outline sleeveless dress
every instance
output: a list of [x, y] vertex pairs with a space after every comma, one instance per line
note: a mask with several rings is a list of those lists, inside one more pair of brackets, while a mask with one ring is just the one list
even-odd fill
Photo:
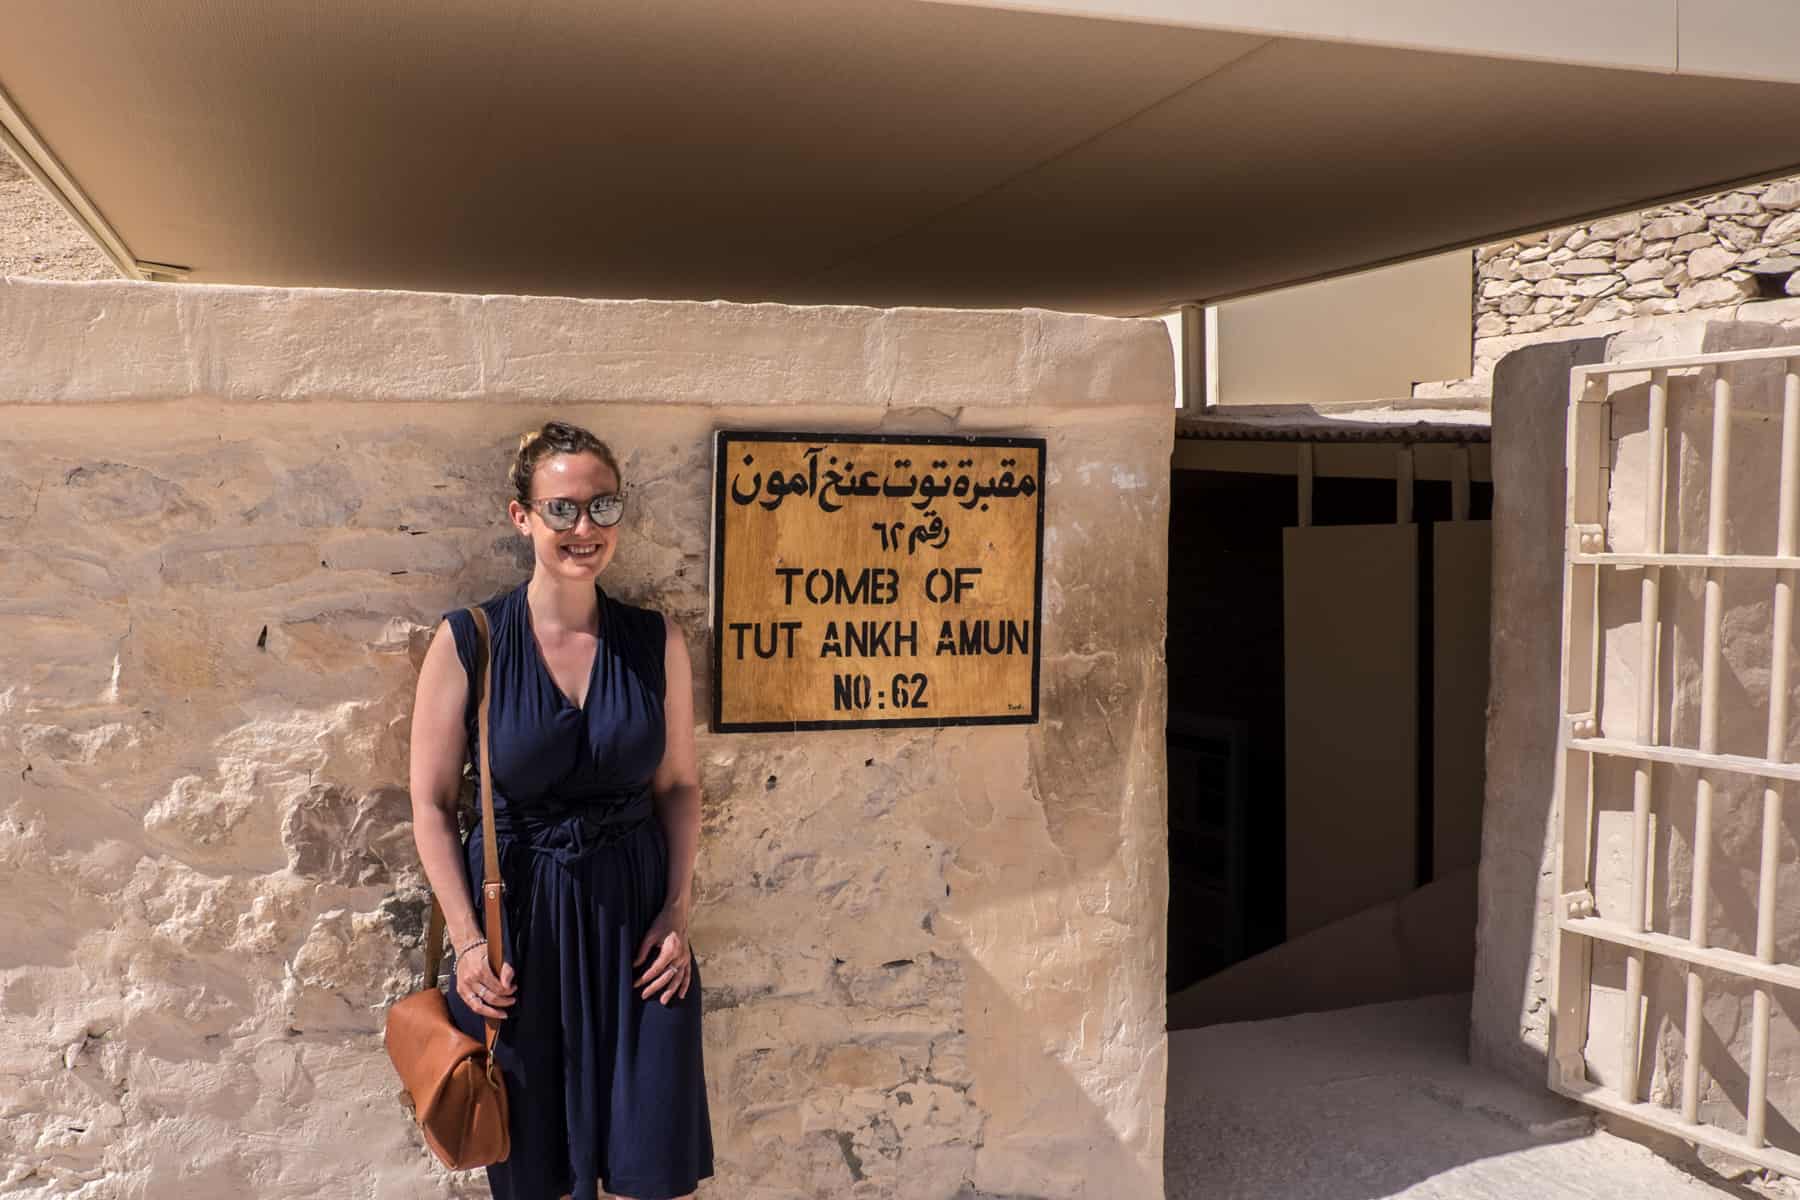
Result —
[[[665, 1005], [632, 987], [636, 947], [665, 900], [668, 865], [667, 837], [653, 808], [650, 785], [664, 752], [664, 623], [660, 613], [616, 601], [599, 589], [600, 633], [585, 706], [578, 708], [556, 687], [531, 631], [525, 584], [484, 603], [491, 631], [490, 759], [503, 899], [502, 944], [515, 972], [515, 1000], [500, 1026], [496, 1054], [508, 1093], [511, 1146], [507, 1161], [486, 1168], [495, 1200], [593, 1200], [597, 1188], [645, 1200], [684, 1196], [713, 1171], [713, 1149], [702, 1063], [700, 971], [696, 960], [687, 994]], [[483, 832], [478, 819], [463, 846], [472, 902], [482, 920]], [[478, 646], [473, 618], [458, 610], [446, 614], [465, 670], [472, 680]], [[452, 986], [447, 998], [454, 1023], [479, 1041], [484, 1025]], [[465, 718], [470, 755], [478, 755], [476, 690], [472, 687]]]

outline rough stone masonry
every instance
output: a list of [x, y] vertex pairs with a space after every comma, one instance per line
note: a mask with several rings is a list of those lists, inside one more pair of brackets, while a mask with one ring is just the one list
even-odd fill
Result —
[[528, 565], [503, 518], [504, 464], [518, 433], [554, 413], [610, 438], [634, 495], [610, 589], [675, 615], [705, 670], [711, 431], [720, 427], [902, 432], [1026, 432], [1048, 438], [1041, 722], [1035, 725], [701, 736], [705, 813], [693, 940], [705, 964], [708, 1070], [720, 1173], [701, 1193], [737, 1197], [1161, 1197], [1166, 839], [1162, 736], [1171, 354], [1160, 324], [1053, 315], [621, 302], [12, 280], [0, 290], [0, 859], [9, 887], [0, 943], [0, 1191], [12, 1196], [417, 1197], [486, 1193], [482, 1177], [439, 1172], [401, 1108], [380, 1039], [384, 1004], [417, 986], [425, 893], [408, 825], [407, 732], [417, 661], [438, 613], [519, 581]]
[[1576, 330], [1614, 332], [1647, 318], [1732, 308], [1750, 302], [1800, 294], [1800, 177], [1790, 177], [1540, 232], [1480, 247], [1475, 253], [1474, 374], [1486, 379], [1500, 356], [1523, 345], [1563, 337]]

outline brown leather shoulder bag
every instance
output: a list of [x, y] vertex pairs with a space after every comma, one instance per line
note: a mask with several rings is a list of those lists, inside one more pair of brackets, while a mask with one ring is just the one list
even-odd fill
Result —
[[[452, 1023], [445, 997], [437, 986], [445, 931], [445, 916], [434, 892], [426, 936], [424, 987], [393, 1003], [386, 1016], [384, 1044], [402, 1082], [401, 1103], [415, 1114], [427, 1145], [450, 1169], [471, 1169], [506, 1160], [510, 1150], [507, 1094], [493, 1051], [501, 1022], [487, 1018], [484, 1042], [471, 1038]], [[484, 610], [470, 607], [478, 635], [478, 683], [480, 690], [478, 728], [484, 859], [484, 927], [489, 967], [499, 977], [504, 963], [501, 902], [503, 887], [499, 870], [489, 752], [489, 628]]]

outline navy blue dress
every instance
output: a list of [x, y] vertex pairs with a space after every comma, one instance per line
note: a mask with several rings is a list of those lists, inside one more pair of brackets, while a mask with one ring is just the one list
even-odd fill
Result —
[[[495, 1200], [592, 1200], [598, 1188], [644, 1200], [683, 1196], [713, 1172], [712, 1141], [702, 1064], [700, 972], [696, 961], [687, 995], [664, 1005], [632, 988], [636, 947], [665, 901], [669, 848], [651, 798], [651, 781], [664, 753], [664, 624], [661, 614], [600, 595], [600, 635], [585, 706], [579, 709], [556, 687], [532, 634], [524, 584], [485, 603], [491, 632], [490, 755], [503, 900], [503, 946], [515, 972], [516, 998], [500, 1028], [496, 1053], [508, 1092], [511, 1146], [507, 1161], [486, 1168]], [[483, 834], [478, 820], [463, 847], [475, 913], [482, 918]], [[447, 614], [465, 671], [472, 673], [478, 646], [473, 618], [459, 609]], [[454, 1023], [480, 1040], [484, 1023], [451, 987], [448, 1000]], [[473, 687], [465, 718], [471, 757], [477, 754], [477, 695]]]

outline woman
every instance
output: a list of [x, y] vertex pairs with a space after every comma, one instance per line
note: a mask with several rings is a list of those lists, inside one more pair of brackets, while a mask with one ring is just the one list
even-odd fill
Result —
[[[511, 471], [510, 519], [534, 551], [530, 579], [484, 604], [491, 630], [489, 749], [504, 909], [501, 932], [481, 928], [482, 828], [459, 846], [455, 813], [463, 764], [476, 743], [477, 697], [470, 685], [478, 652], [474, 622], [465, 610], [452, 611], [438, 628], [421, 667], [412, 728], [411, 773], [415, 837], [425, 872], [442, 905], [456, 958], [449, 1008], [457, 1025], [479, 1040], [485, 1017], [502, 1020], [496, 1052], [508, 1093], [511, 1147], [508, 1159], [487, 1169], [495, 1200], [593, 1200], [599, 1187], [624, 1200], [685, 1198], [712, 1170], [712, 1141], [701, 1065], [701, 981], [687, 939], [699, 825], [699, 794], [690, 661], [680, 628], [659, 614], [609, 597], [596, 581], [616, 549], [623, 504], [619, 466], [604, 443], [580, 427], [553, 421], [522, 438]], [[488, 966], [484, 937], [502, 936], [507, 966], [497, 979]]]

